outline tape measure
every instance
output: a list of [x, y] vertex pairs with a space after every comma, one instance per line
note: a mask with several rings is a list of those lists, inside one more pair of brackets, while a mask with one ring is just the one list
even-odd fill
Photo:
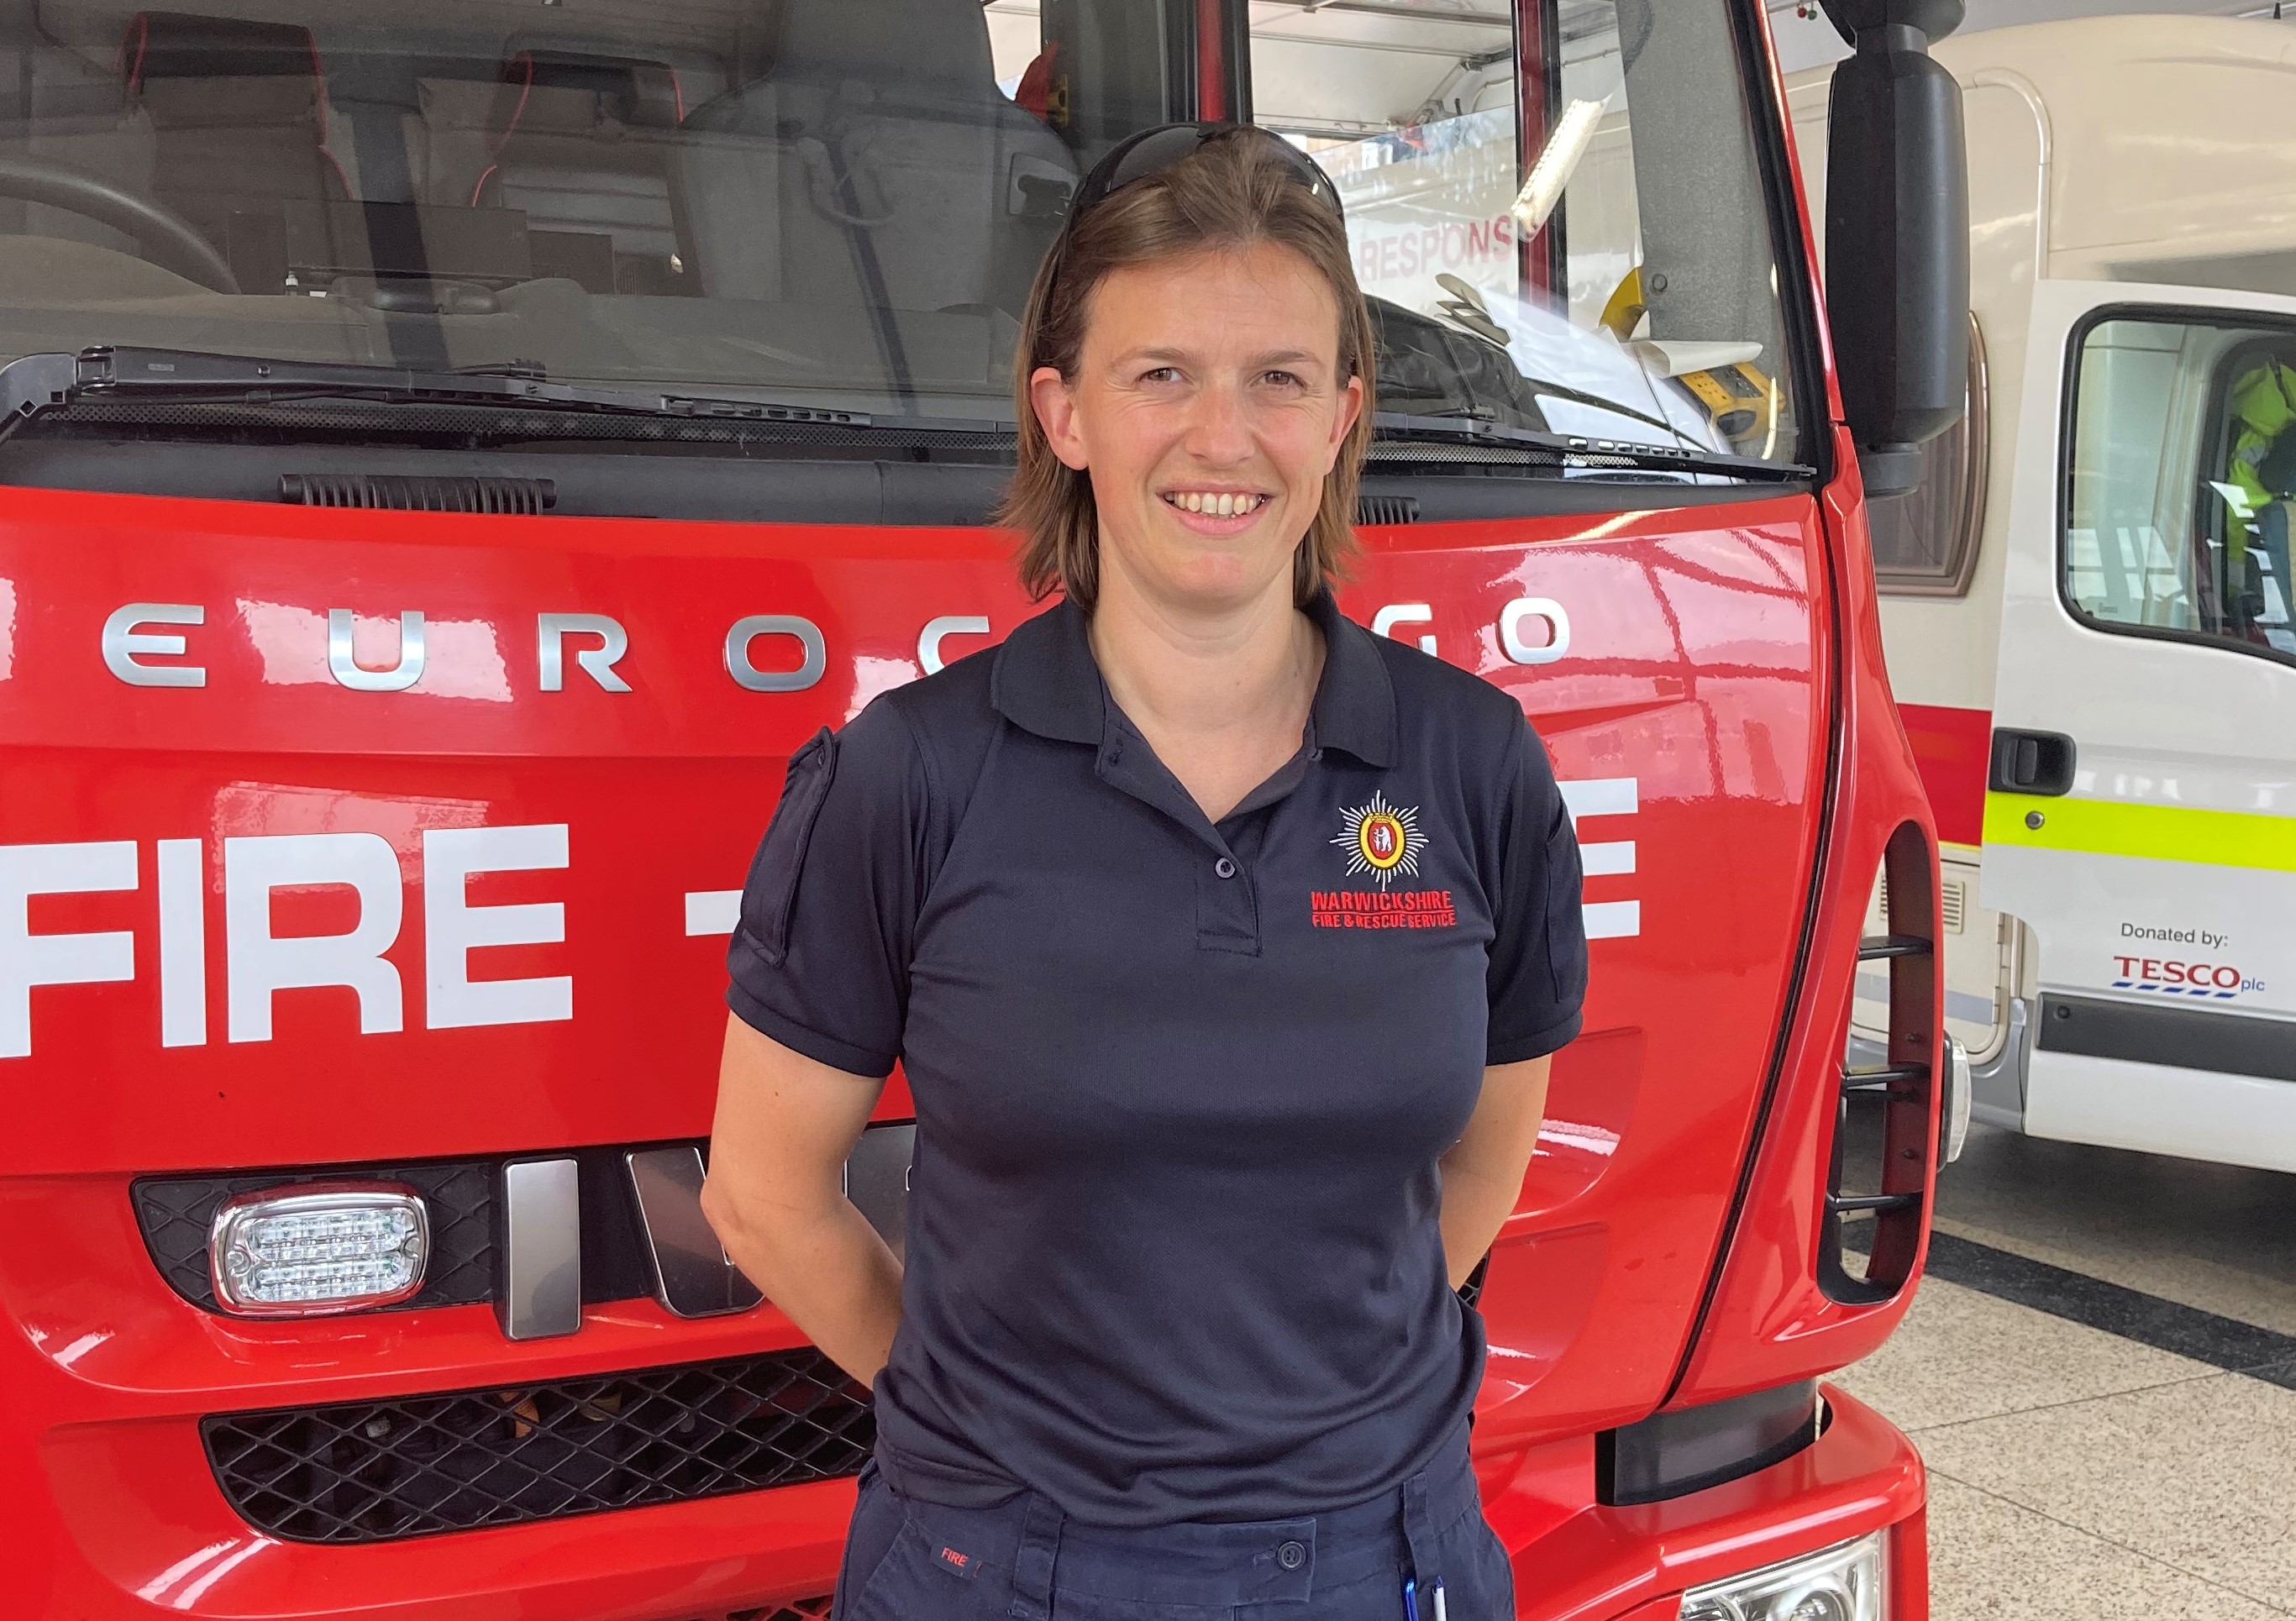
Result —
[[1718, 432], [1735, 445], [1767, 434], [1770, 424], [1772, 392], [1769, 379], [1749, 363], [1738, 363], [1683, 375], [1677, 379], [1702, 405]]
[[[1738, 362], [1674, 376], [1702, 409], [1718, 432], [1736, 448], [1766, 437], [1771, 429], [1775, 392], [1771, 379], [1750, 362]], [[1607, 299], [1598, 323], [1623, 343], [1628, 342], [1648, 309], [1640, 266], [1625, 275]]]

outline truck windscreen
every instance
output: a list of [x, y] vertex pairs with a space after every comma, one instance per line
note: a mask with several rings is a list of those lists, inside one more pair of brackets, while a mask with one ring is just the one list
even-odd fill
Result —
[[[0, 57], [0, 358], [111, 346], [425, 373], [481, 373], [928, 419], [1008, 422], [1015, 318], [1080, 172], [1122, 135], [1201, 107], [1193, 0], [218, 0], [211, 13], [133, 11], [111, 0], [5, 0]], [[1338, 182], [1384, 345], [1379, 387], [1389, 444], [1429, 464], [1574, 436], [1636, 447], [1600, 471], [1655, 447], [1726, 478], [1787, 468], [1805, 454], [1796, 433], [1763, 168], [1757, 160], [1728, 0], [1571, 0], [1516, 14], [1503, 0], [1401, 0], [1319, 5], [1256, 0], [1231, 30], [1226, 97], [1314, 153]]]

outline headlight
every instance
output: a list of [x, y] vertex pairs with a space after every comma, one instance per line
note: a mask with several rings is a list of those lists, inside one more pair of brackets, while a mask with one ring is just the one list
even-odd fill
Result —
[[1885, 1621], [1883, 1533], [1877, 1532], [1856, 1541], [1690, 1591], [1683, 1597], [1678, 1621]]
[[421, 1197], [400, 1184], [379, 1182], [287, 1185], [237, 1196], [217, 1210], [210, 1232], [210, 1276], [217, 1303], [226, 1313], [243, 1315], [317, 1315], [373, 1308], [408, 1299], [420, 1290], [429, 1257], [427, 1214]]

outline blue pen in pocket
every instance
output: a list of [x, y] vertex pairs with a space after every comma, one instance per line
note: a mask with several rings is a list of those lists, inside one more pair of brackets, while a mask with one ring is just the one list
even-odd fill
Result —
[[1420, 1621], [1415, 1598], [1415, 1579], [1406, 1579], [1403, 1587], [1403, 1597], [1406, 1621]]

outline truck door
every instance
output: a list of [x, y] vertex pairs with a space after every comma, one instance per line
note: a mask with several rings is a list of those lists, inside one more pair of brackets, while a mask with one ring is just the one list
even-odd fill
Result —
[[2033, 1134], [2296, 1170], [2296, 622], [2291, 622], [2290, 495], [2296, 492], [2296, 299], [2194, 289], [2044, 281], [2036, 291], [2014, 484], [1985, 825], [1982, 904], [2023, 919], [2037, 940], [2040, 1006], [2027, 1081], [2025, 1126]]

